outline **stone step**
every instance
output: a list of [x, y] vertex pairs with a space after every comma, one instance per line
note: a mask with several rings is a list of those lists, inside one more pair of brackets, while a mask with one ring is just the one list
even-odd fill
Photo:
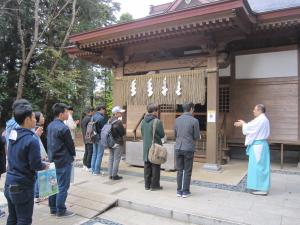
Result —
[[105, 212], [95, 219], [95, 223], [89, 223], [92, 225], [104, 224], [125, 225], [152, 225], [156, 224], [171, 225], [195, 225], [192, 223], [188, 223], [180, 221], [175, 220], [170, 218], [163, 217], [147, 213], [121, 207], [115, 207]]
[[71, 211], [75, 212], [76, 214], [86, 218], [93, 218], [98, 215], [104, 212], [110, 208], [116, 206], [117, 204], [117, 199], [106, 195], [90, 191], [86, 192], [86, 190], [82, 188], [75, 186], [71, 186], [67, 200], [67, 204], [69, 205]]
[[248, 223], [243, 223], [224, 219], [211, 217], [205, 215], [201, 215], [200, 211], [199, 214], [193, 214], [186, 212], [182, 211], [178, 211], [166, 208], [154, 206], [155, 205], [148, 205], [135, 202], [121, 199], [119, 199], [118, 202], [118, 206], [124, 208], [149, 214], [166, 218], [187, 223], [199, 224], [204, 225], [245, 225]]

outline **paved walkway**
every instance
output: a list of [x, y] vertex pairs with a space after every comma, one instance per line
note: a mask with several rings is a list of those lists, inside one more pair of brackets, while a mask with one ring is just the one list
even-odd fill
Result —
[[[236, 185], [222, 185], [213, 183], [214, 177], [220, 177], [220, 174], [212, 173], [208, 173], [209, 181], [194, 181], [191, 190], [193, 195], [189, 198], [184, 199], [176, 197], [176, 182], [174, 173], [170, 176], [163, 175], [161, 185], [165, 188], [161, 191], [145, 191], [143, 181], [143, 169], [127, 167], [122, 160], [122, 169], [121, 174], [125, 179], [117, 181], [109, 180], [107, 176], [93, 176], [88, 172], [84, 171], [80, 168], [75, 168], [75, 182], [71, 189], [68, 203], [71, 210], [77, 211], [80, 216], [63, 219], [57, 219], [48, 214], [48, 207], [43, 204], [36, 205], [33, 221], [35, 225], [62, 224], [83, 224], [87, 225], [96, 224], [133, 225], [149, 225], [149, 220], [156, 224], [172, 224], [176, 225], [191, 224], [217, 224], [292, 225], [300, 224], [300, 170], [295, 169], [286, 171], [277, 170], [277, 166], [273, 166], [272, 179], [272, 187], [269, 196], [255, 196], [245, 192], [244, 179]], [[106, 211], [92, 220], [88, 219], [103, 211], [104, 207]], [[226, 176], [230, 173], [230, 163], [226, 169]], [[5, 218], [0, 218], [0, 225], [5, 224]], [[246, 162], [243, 162], [241, 168], [245, 168]], [[113, 208], [108, 210], [106, 209], [109, 204]], [[0, 195], [0, 200], [3, 204], [4, 199]], [[117, 202], [117, 207], [113, 203], [115, 199]], [[241, 163], [233, 161], [231, 164]], [[195, 170], [193, 175], [200, 171]]]

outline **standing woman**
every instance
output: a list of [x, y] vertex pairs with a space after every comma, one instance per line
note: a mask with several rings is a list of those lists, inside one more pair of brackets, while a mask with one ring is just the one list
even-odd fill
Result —
[[158, 105], [153, 103], [149, 103], [147, 107], [147, 114], [142, 122], [141, 129], [143, 140], [143, 151], [144, 169], [145, 189], [153, 191], [160, 190], [163, 188], [160, 185], [160, 165], [154, 164], [149, 161], [148, 156], [151, 145], [152, 146], [154, 121], [156, 121], [156, 125], [154, 137], [154, 143], [162, 145], [162, 141], [161, 140], [165, 135], [163, 126], [161, 122], [158, 118]]
[[36, 132], [35, 132], [39, 139], [40, 148], [41, 152], [41, 156], [43, 160], [45, 160], [47, 159], [47, 155], [44, 144], [42, 143], [41, 138], [45, 135], [44, 132], [45, 117], [44, 117], [43, 113], [39, 112], [35, 112], [35, 117], [37, 122], [36, 123]]
[[[45, 121], [44, 115], [40, 112], [34, 112], [36, 120], [36, 124], [35, 131], [36, 137], [37, 137], [39, 142], [40, 150], [41, 157], [43, 161], [47, 161], [47, 154], [44, 146], [41, 140], [42, 136], [43, 135], [44, 135], [43, 129]], [[35, 188], [34, 194], [35, 196], [35, 203], [39, 203], [39, 202], [44, 199], [39, 198], [39, 187], [37, 177], [36, 175]]]

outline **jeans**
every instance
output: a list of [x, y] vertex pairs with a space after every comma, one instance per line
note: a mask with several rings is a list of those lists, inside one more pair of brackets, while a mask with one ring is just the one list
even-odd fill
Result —
[[91, 168], [91, 163], [93, 151], [93, 145], [88, 143], [86, 144], [85, 145], [85, 151], [83, 159], [83, 165], [87, 167], [87, 168]]
[[188, 192], [190, 192], [190, 184], [192, 171], [193, 165], [194, 152], [192, 151], [187, 151], [177, 150], [175, 151], [176, 157], [177, 179], [177, 191]]
[[110, 153], [109, 157], [109, 161], [108, 170], [109, 176], [116, 176], [118, 173], [119, 168], [119, 164], [121, 159], [123, 148], [123, 147], [124, 146], [116, 144], [112, 149], [109, 149]]
[[69, 186], [70, 188], [70, 182], [71, 176], [72, 164], [71, 163], [64, 166], [66, 167], [60, 168], [56, 168], [56, 172], [58, 185], [59, 193], [56, 194], [49, 197], [49, 201], [50, 213], [53, 214], [57, 213], [58, 214], [63, 214], [66, 210], [65, 202], [66, 202]]
[[32, 219], [34, 203], [34, 187], [21, 190], [17, 192], [13, 192], [9, 191], [9, 188], [6, 184], [5, 188], [4, 193], [7, 200], [9, 214], [7, 220], [7, 225], [29, 225], [32, 223]]
[[91, 164], [92, 172], [96, 174], [99, 174], [101, 170], [102, 158], [103, 158], [104, 148], [100, 141], [97, 143], [93, 144], [93, 151]]
[[150, 162], [144, 162], [144, 174], [145, 184], [145, 188], [159, 188], [160, 186], [160, 170], [161, 166], [156, 164], [154, 164]]

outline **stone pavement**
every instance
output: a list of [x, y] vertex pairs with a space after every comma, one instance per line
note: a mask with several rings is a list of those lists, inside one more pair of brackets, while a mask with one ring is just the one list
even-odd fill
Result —
[[[172, 224], [176, 225], [191, 224], [218, 224], [291, 225], [300, 224], [300, 171], [296, 168], [283, 171], [278, 169], [277, 165], [272, 165], [273, 171], [271, 176], [272, 186], [269, 196], [255, 196], [245, 192], [245, 178], [237, 184], [217, 184], [212, 182], [215, 177], [220, 177], [220, 173], [208, 173], [209, 180], [194, 180], [191, 187], [192, 196], [185, 199], [176, 197], [176, 182], [174, 173], [170, 176], [162, 175], [161, 185], [165, 188], [161, 191], [145, 191], [143, 181], [143, 168], [128, 167], [122, 160], [121, 164], [123, 180], [115, 181], [109, 180], [107, 176], [94, 176], [78, 167], [75, 170], [75, 182], [71, 188], [68, 203], [70, 209], [79, 213], [73, 218], [57, 219], [49, 215], [48, 207], [44, 204], [36, 204], [35, 209], [33, 223], [37, 225], [60, 224], [83, 224], [87, 225], [98, 224], [129, 225]], [[234, 165], [238, 162], [232, 161], [226, 168], [227, 177], [230, 173], [230, 164]], [[193, 170], [193, 180], [197, 175], [199, 171]], [[5, 218], [0, 218], [0, 225], [5, 224]], [[0, 206], [4, 199], [0, 197]], [[246, 161], [241, 168], [245, 168]], [[108, 160], [106, 155], [104, 161]]]

